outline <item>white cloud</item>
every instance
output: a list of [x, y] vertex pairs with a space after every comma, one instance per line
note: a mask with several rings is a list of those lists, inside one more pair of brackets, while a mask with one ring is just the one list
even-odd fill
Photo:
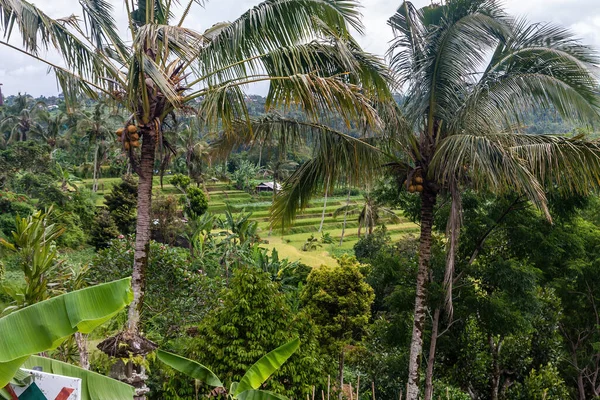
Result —
[[[550, 22], [566, 26], [582, 37], [583, 42], [600, 49], [600, 0], [505, 0], [507, 12], [515, 15], [527, 17], [529, 21]], [[0, 45], [0, 83], [4, 83], [3, 90], [4, 94], [15, 94], [20, 91], [36, 95], [50, 95], [58, 93], [54, 77], [46, 73], [47, 69], [42, 63], [35, 61], [16, 51]], [[391, 31], [386, 22], [401, 3], [401, 0], [362, 0], [363, 23], [365, 27], [365, 35], [358, 38], [359, 43], [368, 51], [380, 55], [384, 54], [392, 37]], [[260, 2], [256, 0], [213, 0], [207, 2], [204, 8], [196, 7], [188, 18], [186, 25], [196, 30], [201, 31], [220, 21], [232, 20], [251, 7]], [[80, 15], [79, 1], [75, 0], [36, 0], [35, 4], [53, 17], [60, 17], [75, 14]], [[115, 17], [123, 32], [126, 32], [126, 12], [123, 0], [112, 0]], [[414, 0], [413, 3], [418, 7], [430, 4], [431, 0]], [[60, 62], [60, 57], [51, 53], [52, 62]], [[13, 37], [10, 42], [18, 47], [21, 42]]]

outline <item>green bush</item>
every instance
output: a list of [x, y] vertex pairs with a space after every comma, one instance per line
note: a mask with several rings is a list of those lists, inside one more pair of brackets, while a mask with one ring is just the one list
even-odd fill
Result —
[[183, 190], [185, 190], [189, 187], [191, 183], [191, 179], [186, 175], [180, 174], [175, 174], [170, 178], [169, 182], [170, 184]]
[[125, 235], [135, 232], [136, 215], [135, 212], [137, 205], [137, 182], [133, 176], [129, 175], [124, 175], [119, 183], [113, 186], [110, 193], [105, 196], [105, 204], [120, 232]]
[[193, 217], [191, 218], [200, 216], [204, 214], [208, 208], [208, 201], [202, 189], [195, 187], [189, 187], [186, 192], [186, 196], [182, 200], [184, 203], [184, 209], [187, 216]]
[[103, 208], [98, 210], [90, 235], [90, 242], [96, 249], [100, 249], [109, 247], [111, 241], [119, 236], [119, 230], [107, 209]]

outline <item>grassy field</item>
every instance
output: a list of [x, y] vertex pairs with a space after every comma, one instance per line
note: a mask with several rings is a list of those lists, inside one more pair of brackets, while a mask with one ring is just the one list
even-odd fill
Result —
[[[330, 197], [327, 202], [326, 214], [323, 227], [323, 233], [328, 233], [334, 240], [334, 244], [322, 244], [317, 250], [309, 251], [301, 251], [302, 246], [311, 235], [321, 240], [322, 234], [318, 233], [323, 207], [324, 198], [315, 198], [306, 209], [301, 212], [293, 225], [283, 233], [279, 230], [274, 230], [269, 236], [269, 210], [272, 200], [267, 196], [253, 196], [246, 192], [238, 190], [223, 181], [206, 185], [209, 196], [209, 212], [222, 217], [228, 205], [236, 212], [252, 212], [252, 219], [258, 223], [259, 233], [264, 240], [268, 241], [265, 247], [277, 250], [280, 256], [295, 260], [314, 266], [325, 264], [331, 265], [335, 264], [334, 256], [352, 252], [354, 244], [358, 241], [358, 215], [348, 215], [343, 245], [339, 246], [343, 223], [343, 216], [334, 219], [333, 214], [335, 210], [346, 204], [346, 197]], [[418, 226], [402, 217], [402, 212], [398, 209], [397, 214], [400, 218], [400, 222], [395, 224], [383, 220], [393, 240], [397, 240], [406, 235], [418, 232]], [[178, 189], [168, 183], [169, 178], [165, 176], [163, 189], [160, 188], [159, 179], [155, 176], [154, 187], [155, 194], [172, 195], [178, 197], [182, 195]], [[103, 178], [100, 183], [96, 203], [99, 207], [104, 204], [104, 196], [120, 178]], [[351, 203], [357, 204], [362, 200], [362, 196], [354, 196], [350, 198]], [[91, 189], [91, 180], [84, 180], [83, 184]]]

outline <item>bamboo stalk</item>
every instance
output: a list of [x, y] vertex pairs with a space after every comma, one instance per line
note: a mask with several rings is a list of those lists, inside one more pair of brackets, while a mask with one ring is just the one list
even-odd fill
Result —
[[350, 400], [353, 400], [353, 391], [352, 384], [350, 381], [349, 385], [350, 391]]
[[327, 393], [327, 400], [330, 400], [330, 386], [331, 384], [330, 375], [328, 375]]
[[358, 400], [359, 398], [360, 382], [360, 375], [358, 375], [357, 380], [356, 395], [356, 399]]
[[315, 386], [313, 386], [312, 389], [312, 400], [315, 400]]
[[372, 399], [375, 400], [376, 400], [375, 392], [375, 388], [374, 381], [372, 381]]
[[321, 391], [322, 393], [322, 400], [325, 400], [325, 394], [323, 390]]

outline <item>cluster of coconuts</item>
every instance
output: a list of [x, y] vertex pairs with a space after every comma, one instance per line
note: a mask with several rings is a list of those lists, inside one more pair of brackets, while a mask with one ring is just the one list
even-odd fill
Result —
[[134, 125], [129, 125], [125, 128], [121, 128], [116, 131], [116, 135], [120, 138], [116, 141], [123, 142], [124, 149], [128, 151], [132, 147], [136, 148], [140, 146], [140, 140], [139, 142], [140, 137], [138, 133], [138, 128]]
[[424, 188], [423, 186], [424, 180], [420, 174], [414, 174], [412, 177], [410, 184], [408, 184], [407, 189], [410, 193], [418, 192], [422, 192]]

